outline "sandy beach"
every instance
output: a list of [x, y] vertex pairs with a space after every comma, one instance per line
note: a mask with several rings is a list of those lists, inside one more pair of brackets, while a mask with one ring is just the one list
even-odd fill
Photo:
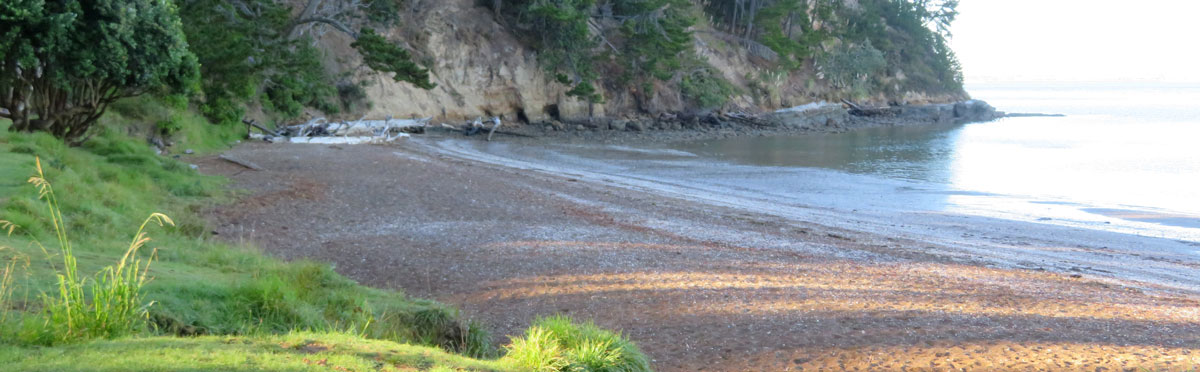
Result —
[[904, 370], [1188, 370], [1200, 365], [1200, 294], [1194, 243], [978, 217], [901, 213], [885, 208], [866, 210], [725, 194], [725, 189], [571, 167], [569, 162], [522, 160], [457, 139], [420, 138], [396, 146], [351, 146], [244, 144], [226, 153], [256, 163], [266, 170], [252, 171], [215, 158], [199, 162], [201, 171], [233, 178], [233, 187], [247, 190], [244, 199], [211, 212], [215, 232], [225, 240], [253, 242], [269, 253], [287, 259], [312, 259], [334, 263], [337, 271], [368, 285], [399, 290], [459, 306], [466, 317], [484, 323], [501, 343], [527, 326], [535, 316], [561, 313], [623, 331], [652, 357], [659, 371]]

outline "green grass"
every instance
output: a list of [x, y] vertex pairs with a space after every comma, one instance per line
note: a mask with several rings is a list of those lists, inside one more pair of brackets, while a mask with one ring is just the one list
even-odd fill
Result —
[[507, 353], [503, 360], [511, 365], [539, 372], [579, 371], [596, 372], [638, 372], [651, 370], [648, 358], [631, 342], [618, 333], [600, 328], [591, 322], [578, 323], [565, 316], [558, 315], [537, 319], [523, 337], [514, 338], [511, 344], [506, 347]]
[[[202, 335], [211, 334], [273, 334], [296, 330], [322, 331], [355, 329], [366, 337], [436, 346], [477, 355], [489, 355], [495, 349], [479, 327], [461, 322], [455, 309], [435, 302], [407, 297], [401, 293], [367, 288], [335, 273], [327, 264], [308, 262], [286, 263], [266, 257], [250, 247], [234, 246], [210, 239], [209, 227], [198, 211], [229, 197], [223, 191], [225, 180], [199, 174], [178, 160], [156, 154], [144, 139], [131, 137], [110, 124], [80, 148], [70, 148], [47, 134], [8, 133], [6, 123], [0, 123], [0, 161], [4, 182], [0, 187], [0, 218], [21, 226], [13, 237], [0, 237], [0, 262], [23, 261], [29, 265], [16, 265], [9, 297], [1, 308], [9, 319], [0, 330], [0, 341], [16, 344], [59, 344], [63, 341], [34, 336], [35, 320], [46, 308], [42, 294], [58, 296], [58, 275], [65, 272], [64, 252], [44, 249], [33, 242], [55, 247], [59, 238], [54, 217], [39, 200], [37, 188], [24, 182], [36, 173], [35, 156], [41, 158], [44, 178], [53, 183], [62, 213], [62, 230], [69, 232], [80, 282], [104, 277], [96, 274], [120, 261], [140, 224], [149, 213], [160, 212], [175, 219], [176, 227], [155, 232], [145, 251], [157, 251], [141, 293], [154, 304], [147, 308], [150, 325], [146, 334]], [[187, 141], [175, 146], [192, 146]]]
[[0, 364], [6, 372], [31, 371], [132, 371], [415, 371], [520, 371], [497, 361], [483, 361], [445, 352], [436, 348], [401, 344], [389, 341], [369, 340], [350, 334], [297, 332], [284, 335], [254, 336], [209, 336], [189, 338], [161, 337], [97, 341], [54, 348], [24, 347], [0, 348]]

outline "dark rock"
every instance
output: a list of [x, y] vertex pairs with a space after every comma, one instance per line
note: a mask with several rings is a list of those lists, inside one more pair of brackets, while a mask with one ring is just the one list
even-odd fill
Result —
[[626, 120], [614, 120], [609, 123], [609, 129], [616, 131], [624, 131], [628, 125], [629, 122]]
[[642, 122], [637, 120], [634, 120], [627, 123], [627, 130], [639, 132], [646, 130], [646, 126]]

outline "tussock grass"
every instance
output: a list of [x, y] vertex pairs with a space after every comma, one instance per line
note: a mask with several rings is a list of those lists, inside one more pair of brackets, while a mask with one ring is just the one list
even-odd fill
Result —
[[630, 341], [626, 339], [619, 333], [599, 328], [593, 322], [577, 323], [567, 316], [557, 315], [537, 319], [527, 331], [524, 337], [515, 337], [506, 348], [507, 352], [503, 360], [513, 366], [537, 371], [588, 372], [626, 372], [651, 371], [648, 358]]
[[[32, 336], [42, 343], [57, 343], [96, 338], [109, 338], [126, 335], [135, 332], [144, 326], [149, 304], [142, 304], [142, 287], [145, 283], [151, 259], [143, 261], [139, 256], [140, 249], [150, 240], [146, 232], [146, 227], [153, 222], [160, 226], [175, 225], [170, 218], [160, 213], [152, 213], [141, 225], [127, 249], [117, 264], [105, 267], [93, 278], [79, 276], [77, 262], [59, 204], [52, 185], [46, 178], [39, 158], [35, 158], [37, 173], [27, 181], [38, 189], [38, 198], [45, 203], [47, 212], [50, 216], [63, 265], [62, 269], [57, 269], [57, 295], [42, 294], [43, 308], [46, 318], [43, 328]], [[11, 234], [13, 227], [12, 223], [7, 223]], [[36, 245], [44, 249], [41, 244], [35, 241]]]

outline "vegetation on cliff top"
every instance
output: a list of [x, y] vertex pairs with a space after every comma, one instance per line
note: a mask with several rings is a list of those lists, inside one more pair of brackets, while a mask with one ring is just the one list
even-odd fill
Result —
[[601, 84], [610, 92], [631, 91], [643, 108], [653, 99], [655, 86], [675, 87], [697, 110], [719, 106], [735, 91], [728, 89], [724, 76], [696, 55], [693, 33], [706, 21], [711, 20], [711, 29], [735, 41], [731, 44], [752, 56], [761, 69], [789, 74], [813, 74], [833, 89], [856, 95], [882, 92], [899, 95], [906, 91], [955, 94], [961, 92], [962, 77], [958, 63], [946, 44], [948, 26], [956, 14], [956, 0], [866, 0], [852, 3], [836, 0], [710, 0], [699, 3], [681, 0], [496, 0], [489, 3], [500, 20], [524, 35], [546, 68], [559, 76], [558, 81], [571, 87], [570, 94], [596, 103], [603, 100], [595, 84]]

